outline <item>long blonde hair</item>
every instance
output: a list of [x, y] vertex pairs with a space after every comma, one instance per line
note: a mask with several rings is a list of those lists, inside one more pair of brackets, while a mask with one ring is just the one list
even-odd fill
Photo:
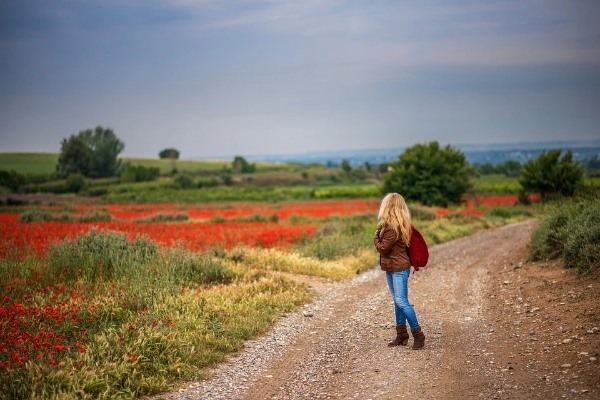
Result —
[[411, 229], [411, 218], [409, 209], [403, 197], [397, 193], [388, 193], [383, 199], [380, 206], [378, 217], [378, 227], [382, 229], [387, 228], [391, 229], [394, 231], [396, 239], [400, 239], [407, 245], [409, 245]]

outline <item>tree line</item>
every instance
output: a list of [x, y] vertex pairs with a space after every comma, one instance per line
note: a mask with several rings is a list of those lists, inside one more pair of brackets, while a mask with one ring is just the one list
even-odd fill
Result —
[[[582, 186], [585, 167], [574, 161], [571, 151], [551, 150], [542, 152], [539, 157], [523, 164], [510, 160], [498, 165], [487, 164], [469, 165], [463, 152], [449, 145], [443, 147], [436, 141], [410, 146], [393, 162], [376, 166], [366, 165], [362, 174], [358, 174], [346, 159], [341, 164], [342, 174], [366, 177], [366, 171], [381, 176], [381, 193], [400, 192], [408, 201], [416, 201], [426, 205], [446, 206], [452, 203], [459, 203], [472, 186], [469, 178], [474, 175], [501, 174], [511, 177], [518, 177], [522, 188], [521, 198], [526, 199], [530, 193], [539, 193], [543, 199], [555, 196], [571, 196]], [[87, 129], [63, 139], [60, 144], [60, 152], [56, 169], [57, 175], [66, 179], [68, 191], [78, 191], [84, 184], [84, 178], [100, 178], [120, 176], [122, 182], [138, 182], [156, 179], [159, 174], [158, 168], [122, 164], [118, 156], [126, 146], [111, 129], [99, 126], [94, 129]], [[23, 177], [13, 171], [0, 171], [0, 185], [15, 192], [23, 183]], [[256, 165], [248, 162], [243, 156], [236, 156], [231, 165], [231, 171], [240, 174], [251, 174], [256, 172]], [[181, 154], [176, 148], [167, 148], [159, 151], [159, 158], [173, 161], [172, 172], [176, 173], [175, 162]], [[190, 188], [194, 186], [189, 176], [177, 175], [176, 182], [181, 188]]]

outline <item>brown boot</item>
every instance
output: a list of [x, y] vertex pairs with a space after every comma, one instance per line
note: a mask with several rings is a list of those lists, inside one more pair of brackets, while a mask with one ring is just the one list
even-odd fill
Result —
[[418, 328], [412, 331], [412, 336], [413, 334], [414, 341], [412, 349], [415, 350], [421, 349], [424, 347], [425, 341], [425, 336], [422, 331], [420, 326]]
[[399, 345], [406, 346], [408, 342], [409, 336], [406, 325], [397, 325], [396, 328], [396, 334], [397, 332], [396, 338], [388, 343], [388, 347], [394, 347]]

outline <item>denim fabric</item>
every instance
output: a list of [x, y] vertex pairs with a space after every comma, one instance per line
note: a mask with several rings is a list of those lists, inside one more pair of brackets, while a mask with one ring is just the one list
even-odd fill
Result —
[[410, 275], [410, 268], [405, 270], [397, 272], [386, 272], [386, 277], [389, 289], [394, 301], [395, 311], [396, 325], [405, 325], [408, 320], [411, 331], [417, 329], [419, 326], [415, 311], [413, 307], [408, 300], [408, 279]]

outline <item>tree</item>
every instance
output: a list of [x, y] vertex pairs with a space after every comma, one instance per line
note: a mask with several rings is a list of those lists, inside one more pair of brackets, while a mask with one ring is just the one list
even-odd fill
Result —
[[344, 158], [341, 162], [341, 167], [344, 172], [344, 173], [348, 174], [352, 171], [352, 167], [349, 160], [345, 159]]
[[463, 152], [448, 145], [442, 149], [436, 140], [427, 144], [418, 144], [408, 148], [399, 156], [398, 160], [389, 164], [390, 170], [384, 176], [382, 189], [384, 193], [393, 192], [398, 192], [407, 200], [417, 201], [427, 205], [433, 205], [446, 206], [450, 203], [458, 203], [471, 185], [469, 181], [470, 167]]
[[502, 165], [502, 170], [505, 175], [509, 177], [518, 177], [521, 173], [522, 167], [521, 163], [515, 160], [506, 160]]
[[81, 174], [85, 176], [89, 176], [92, 154], [91, 149], [81, 136], [70, 135], [69, 139], [64, 138], [61, 143], [61, 150], [58, 161], [57, 170], [61, 175], [65, 177], [71, 174]]
[[160, 151], [159, 156], [160, 159], [179, 159], [180, 153], [177, 149], [173, 148], [167, 148]]
[[98, 125], [94, 130], [90, 129], [84, 131], [80, 131], [77, 135], [72, 135], [67, 139], [63, 139], [61, 143], [61, 151], [58, 162], [57, 170], [62, 176], [67, 176], [73, 173], [79, 173], [85, 176], [94, 178], [116, 176], [119, 170], [120, 164], [118, 156], [124, 148], [124, 144], [118, 138], [111, 129], [105, 129]]
[[522, 169], [520, 183], [522, 185], [524, 193], [539, 193], [543, 201], [552, 195], [572, 196], [578, 187], [582, 184], [584, 172], [581, 165], [573, 161], [572, 151], [568, 151], [561, 157], [562, 150], [556, 149], [557, 150], [544, 151], [536, 158], [525, 163]]
[[177, 159], [179, 159], [180, 154], [178, 150], [174, 148], [167, 148], [162, 150], [159, 154], [160, 159], [169, 159], [171, 164], [171, 172], [174, 173], [177, 171], [176, 162]]
[[232, 164], [233, 170], [239, 173], [254, 173], [256, 169], [256, 168], [255, 164], [251, 164], [247, 162], [247, 161], [244, 157], [240, 156], [236, 156], [233, 161]]

